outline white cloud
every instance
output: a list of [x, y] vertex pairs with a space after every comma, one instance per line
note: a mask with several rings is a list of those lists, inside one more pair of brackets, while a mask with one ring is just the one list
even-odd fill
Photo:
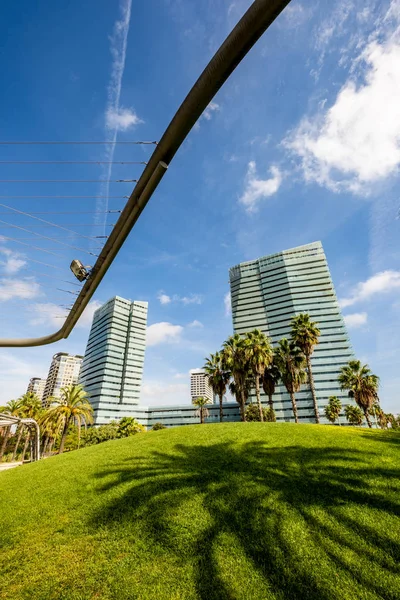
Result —
[[195, 320], [188, 324], [189, 329], [190, 328], [203, 328], [204, 326], [200, 321], [196, 320]]
[[209, 102], [211, 103], [207, 106], [202, 115], [205, 119], [209, 121], [212, 117], [212, 113], [220, 111], [220, 107], [217, 103], [213, 102]]
[[355, 313], [347, 315], [344, 316], [344, 321], [348, 328], [357, 328], [367, 323], [367, 315], [366, 311], [361, 313]]
[[182, 373], [178, 373], [180, 372], [176, 373], [175, 373], [173, 377], [175, 379], [186, 379], [188, 380], [190, 376], [190, 372]]
[[[30, 312], [31, 318], [29, 322], [31, 325], [36, 326], [50, 325], [58, 330], [62, 326], [68, 314], [68, 310], [65, 309], [56, 304], [50, 302], [48, 303], [37, 303], [30, 306]], [[96, 300], [90, 302], [79, 319], [76, 325], [77, 328], [87, 328], [91, 326], [94, 312], [103, 304]]]
[[[339, 92], [332, 107], [321, 109], [313, 118], [304, 118], [296, 129], [288, 135], [283, 145], [299, 158], [304, 179], [309, 182], [315, 182], [334, 191], [347, 190], [357, 194], [368, 194], [373, 184], [397, 173], [400, 165], [400, 80], [400, 34], [398, 28], [387, 30], [385, 38], [382, 42], [382, 29], [378, 29], [374, 37], [352, 62], [351, 69], [352, 74]], [[362, 84], [357, 80], [356, 73], [364, 66]], [[329, 38], [331, 32], [327, 28], [323, 36]]]
[[4, 273], [8, 275], [12, 275], [16, 273], [23, 267], [27, 264], [22, 254], [13, 251], [7, 248], [0, 248], [0, 253], [6, 257], [6, 261], [0, 261], [0, 265], [2, 266]]
[[[203, 300], [202, 296], [198, 294], [191, 294], [188, 296], [180, 297], [176, 297], [176, 300], [181, 302], [185, 305], [194, 304], [198, 304], [198, 305], [202, 304]], [[175, 300], [175, 295], [174, 298]]]
[[173, 405], [186, 404], [190, 403], [190, 389], [189, 378], [187, 383], [169, 382], [154, 380], [144, 381], [141, 391], [141, 399], [140, 403], [143, 405]]
[[37, 303], [30, 306], [30, 313], [31, 317], [28, 323], [33, 326], [50, 325], [59, 329], [62, 325], [67, 315], [67, 310], [62, 308], [56, 304], [48, 302], [50, 303]]
[[76, 327], [81, 328], [87, 328], [91, 326], [93, 318], [94, 312], [104, 304], [96, 300], [92, 300], [87, 306], [83, 312], [76, 325]]
[[388, 270], [378, 273], [367, 280], [358, 284], [353, 291], [353, 292], [348, 298], [344, 298], [339, 301], [340, 306], [343, 308], [354, 305], [358, 302], [369, 299], [373, 296], [377, 294], [389, 292], [394, 290], [400, 288], [400, 271]]
[[171, 303], [171, 297], [166, 294], [165, 294], [162, 292], [160, 292], [157, 296], [158, 299], [160, 303], [161, 304], [163, 305]]
[[203, 300], [203, 296], [199, 294], [190, 294], [187, 296], [180, 296], [176, 294], [170, 296], [161, 291], [157, 296], [158, 299], [162, 305], [170, 304], [171, 302], [180, 303], [184, 305], [195, 304], [202, 304]]
[[146, 346], [153, 346], [158, 345], [164, 343], [176, 343], [180, 341], [181, 335], [183, 331], [183, 327], [179, 325], [174, 325], [168, 322], [161, 322], [150, 325], [147, 328]]
[[114, 108], [109, 107], [106, 112], [106, 127], [109, 129], [121, 131], [125, 131], [139, 124], [143, 123], [143, 120], [141, 120], [133, 109], [119, 107], [116, 111]]
[[252, 160], [248, 165], [248, 170], [246, 175], [244, 192], [238, 201], [246, 207], [247, 212], [255, 212], [257, 209], [257, 204], [263, 199], [271, 196], [277, 192], [282, 182], [282, 175], [278, 167], [272, 166], [270, 169], [271, 178], [264, 180], [257, 178], [256, 167], [256, 163]]
[[[286, 27], [295, 28], [300, 26], [304, 24], [309, 17], [311, 10], [307, 9], [299, 2], [292, 2], [285, 8], [282, 14], [282, 18], [284, 22]], [[282, 23], [282, 20], [278, 20], [278, 24]]]
[[35, 298], [41, 294], [40, 286], [33, 278], [29, 277], [29, 278], [18, 279], [4, 278], [0, 278], [0, 301], [6, 301], [14, 298], [27, 299]]
[[227, 292], [224, 297], [225, 316], [230, 316], [232, 312], [231, 303], [231, 296], [230, 292]]
[[17, 398], [25, 392], [30, 378], [36, 376], [47, 376], [49, 366], [46, 359], [42, 364], [36, 363], [32, 360], [25, 360], [20, 358], [19, 354], [20, 348], [17, 353], [11, 353], [6, 349], [0, 349], [0, 404], [4, 404], [13, 398]]

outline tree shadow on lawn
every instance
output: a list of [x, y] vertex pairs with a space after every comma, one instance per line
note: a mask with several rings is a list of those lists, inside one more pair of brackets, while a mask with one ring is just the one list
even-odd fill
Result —
[[[330, 600], [348, 597], [343, 590], [350, 586], [353, 590], [351, 597], [398, 599], [400, 592], [399, 576], [400, 542], [393, 528], [385, 526], [385, 519], [390, 518], [392, 523], [400, 514], [400, 469], [379, 468], [379, 455], [367, 456], [361, 451], [337, 447], [316, 448], [292, 447], [270, 448], [259, 441], [241, 445], [225, 443], [204, 446], [177, 445], [169, 455], [155, 451], [147, 458], [130, 459], [114, 469], [103, 471], [96, 476], [107, 479], [98, 492], [119, 489], [118, 494], [94, 519], [94, 525], [102, 527], [117, 527], [124, 523], [140, 521], [142, 531], [158, 545], [186, 561], [188, 557], [195, 563], [197, 595], [202, 600], [233, 600], [236, 596], [223, 578], [216, 554], [216, 546], [222, 534], [228, 534], [263, 578], [271, 591], [280, 599]], [[206, 515], [203, 528], [191, 527], [191, 519], [195, 519], [186, 504], [196, 497], [201, 499], [201, 509]], [[176, 515], [179, 510], [188, 511], [185, 526], [180, 522], [177, 529]], [[390, 495], [384, 487], [390, 484]]]

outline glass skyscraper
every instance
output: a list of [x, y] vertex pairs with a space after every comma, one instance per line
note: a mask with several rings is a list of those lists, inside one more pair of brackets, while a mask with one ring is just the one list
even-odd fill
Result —
[[144, 361], [146, 338], [147, 314], [148, 306], [147, 302], [130, 301], [116, 296], [110, 300], [95, 312], [80, 375], [80, 382], [88, 393], [90, 401], [94, 409], [95, 419], [95, 424], [101, 424], [126, 416], [136, 417], [137, 407], [139, 403]]
[[[327, 262], [321, 242], [316, 242], [240, 264], [230, 269], [230, 281], [234, 332], [242, 334], [257, 328], [270, 337], [274, 346], [283, 337], [290, 338], [290, 321], [293, 316], [303, 312], [309, 313], [312, 320], [316, 321], [321, 332], [319, 343], [315, 348], [311, 359], [319, 408], [322, 422], [324, 422], [324, 408], [330, 395], [335, 395], [340, 398], [343, 406], [353, 402], [348, 397], [346, 392], [341, 392], [337, 379], [341, 367], [354, 357], [344, 321], [338, 303]], [[283, 385], [278, 385], [274, 397], [274, 406], [278, 420], [293, 420], [290, 398]], [[304, 422], [314, 421], [311, 392], [305, 383], [296, 395], [299, 419]], [[262, 395], [262, 401], [267, 402], [266, 396]]]

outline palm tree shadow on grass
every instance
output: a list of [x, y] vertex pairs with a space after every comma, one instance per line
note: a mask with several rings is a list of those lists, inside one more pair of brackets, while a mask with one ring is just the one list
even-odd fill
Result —
[[[363, 517], [355, 518], [343, 512], [349, 505], [363, 510], [384, 511], [393, 519], [400, 515], [400, 505], [385, 494], [382, 488], [369, 485], [368, 481], [389, 482], [400, 490], [400, 469], [371, 467], [363, 452], [338, 447], [316, 448], [293, 447], [271, 448], [258, 441], [239, 446], [228, 443], [200, 446], [177, 445], [170, 455], [154, 451], [148, 459], [127, 459], [120, 466], [98, 473], [97, 478], [108, 478], [99, 488], [99, 493], [122, 487], [115, 498], [94, 517], [94, 526], [112, 527], [122, 522], [140, 519], [141, 526], [155, 543], [183, 558], [189, 547], [171, 527], [171, 517], [196, 495], [200, 495], [202, 507], [207, 513], [207, 526], [194, 538], [190, 537], [189, 552], [195, 564], [197, 593], [201, 600], [235, 600], [235, 596], [224, 580], [216, 559], [215, 546], [220, 535], [225, 533], [231, 535], [277, 598], [284, 600], [294, 599], [325, 600], [344, 598], [343, 591], [328, 579], [339, 573], [341, 581], [356, 585], [361, 598], [398, 598], [399, 587], [388, 588], [388, 579], [399, 576], [400, 543], [383, 531], [372, 530]], [[368, 569], [369, 563], [382, 571], [383, 577], [372, 576]], [[358, 557], [364, 568], [355, 568]], [[354, 557], [349, 563], [348, 552]]]

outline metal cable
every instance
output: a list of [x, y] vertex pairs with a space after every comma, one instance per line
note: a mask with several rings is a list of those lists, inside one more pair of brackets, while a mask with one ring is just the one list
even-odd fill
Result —
[[0, 160], [0, 164], [113, 164], [128, 165], [136, 164], [147, 165], [147, 161], [84, 161], [69, 161], [65, 160], [53, 161], [45, 161], [23, 160]]
[[[31, 245], [14, 238], [1, 234], [1, 237], [7, 240], [9, 240], [20, 244], [31, 248], [37, 250], [59, 257], [63, 258], [65, 261], [65, 256], [62, 255], [42, 248]], [[32, 260], [34, 259], [30, 259], [28, 260]], [[36, 262], [38, 261], [33, 261]]]
[[4, 180], [0, 180], [0, 183], [130, 183], [134, 182], [135, 184], [138, 180], [137, 179], [117, 180], [98, 180], [100, 179], [92, 180], [50, 180], [46, 179], [40, 180], [8, 180], [2, 179]]
[[122, 196], [103, 196], [99, 195], [91, 196], [65, 195], [67, 196], [53, 195], [37, 195], [19, 196], [11, 195], [13, 196], [7, 195], [0, 195], [0, 198], [5, 199], [3, 198], [16, 199], [127, 199], [130, 197], [126, 195]]
[[[72, 249], [89, 254], [89, 255], [97, 257], [97, 255], [85, 249], [80, 248], [54, 238], [43, 235], [20, 226], [8, 223], [0, 219], [0, 223], [5, 225], [9, 227], [15, 228], [32, 234], [36, 236], [59, 244]], [[87, 236], [82, 236], [85, 237]]]
[[[69, 284], [77, 287], [81, 287], [82, 284], [58, 278], [48, 274], [33, 270], [24, 268], [19, 271], [19, 272], [23, 272], [34, 273], [36, 277], [37, 276], [45, 277], [50, 278], [54, 280]], [[21, 260], [31, 260], [24, 257], [21, 257]]]
[[[83, 238], [91, 240], [96, 239], [91, 236], [87, 236], [83, 234], [80, 234], [74, 231], [60, 225], [45, 220], [35, 216], [31, 213], [19, 210], [4, 204], [0, 203], [0, 206], [16, 213], [24, 215], [53, 227], [63, 230]], [[35, 235], [40, 235], [33, 232], [31, 232]], [[73, 248], [76, 249], [80, 248]]]
[[61, 144], [67, 145], [103, 144], [107, 144], [138, 145], [157, 145], [158, 141], [116, 141], [111, 140], [107, 141], [0, 141], [0, 145], [63, 145]]

